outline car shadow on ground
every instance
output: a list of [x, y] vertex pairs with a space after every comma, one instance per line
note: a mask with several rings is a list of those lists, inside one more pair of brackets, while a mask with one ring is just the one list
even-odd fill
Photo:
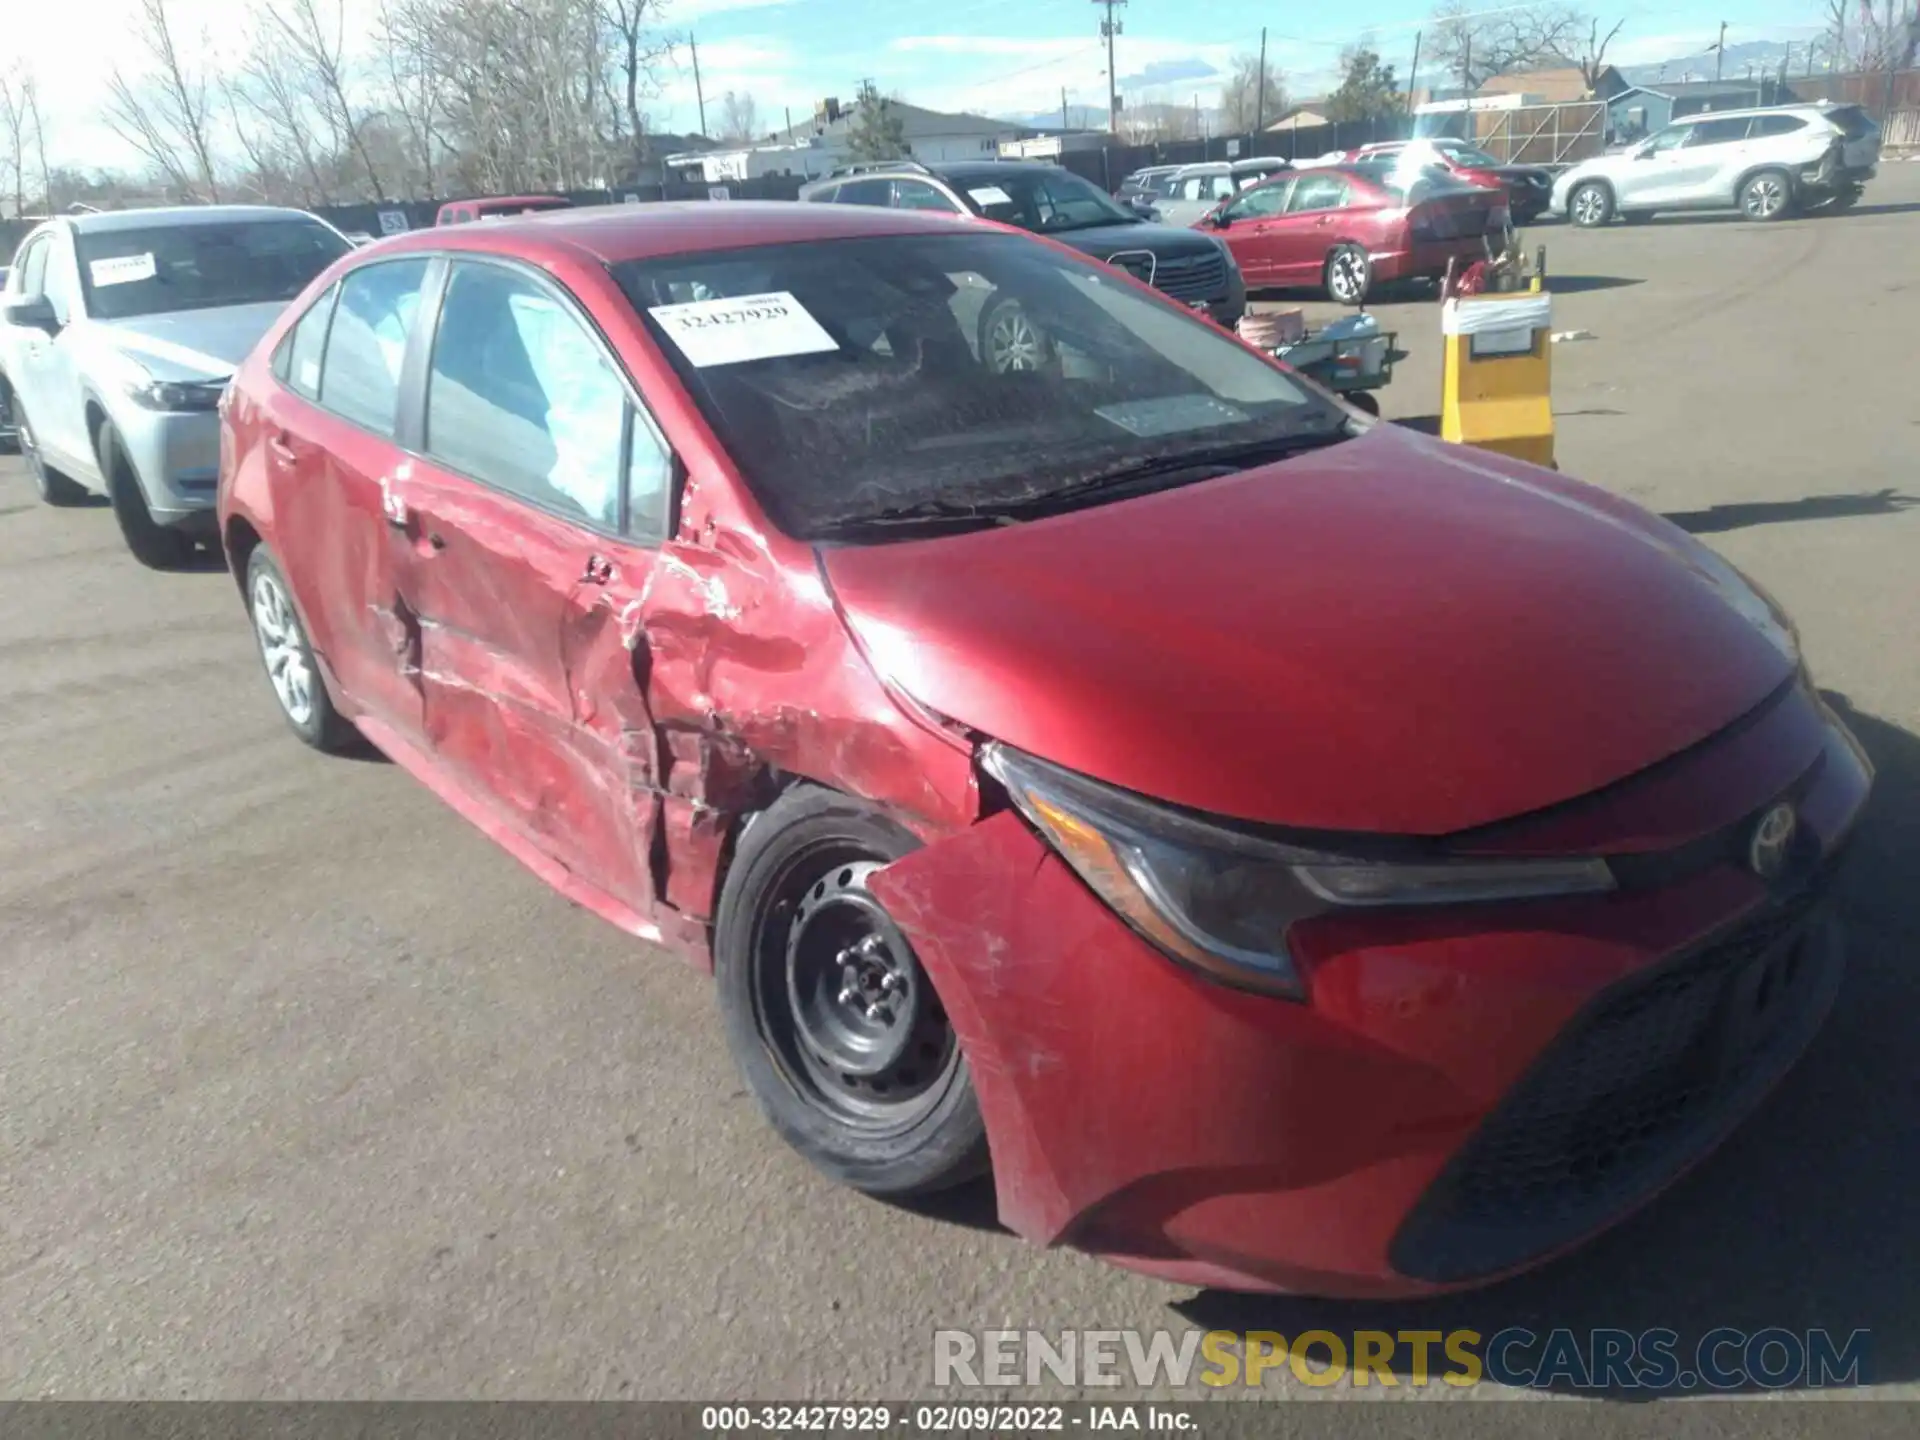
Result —
[[1859, 517], [1897, 513], [1920, 504], [1920, 497], [1901, 494], [1889, 487], [1877, 492], [1828, 494], [1781, 502], [1742, 502], [1718, 505], [1695, 511], [1667, 512], [1663, 517], [1693, 535], [1711, 534], [1763, 525], [1814, 519]]
[[[1874, 761], [1877, 785], [1835, 893], [1848, 930], [1849, 970], [1832, 1016], [1800, 1064], [1718, 1152], [1638, 1215], [1560, 1261], [1482, 1291], [1407, 1302], [1341, 1302], [1204, 1291], [1174, 1308], [1205, 1328], [1276, 1331], [1291, 1338], [1309, 1330], [1402, 1332], [1471, 1329], [1486, 1339], [1513, 1326], [1539, 1337], [1518, 1353], [1538, 1360], [1550, 1331], [1570, 1329], [1588, 1355], [1588, 1332], [1609, 1327], [1637, 1335], [1661, 1326], [1675, 1331], [1681, 1384], [1657, 1394], [1708, 1392], [1692, 1361], [1704, 1337], [1722, 1326], [1753, 1334], [1777, 1326], [1798, 1336], [1824, 1328], [1841, 1349], [1855, 1330], [1868, 1330], [1858, 1379], [1872, 1385], [1920, 1380], [1920, 1308], [1911, 1303], [1920, 1254], [1912, 1201], [1920, 1184], [1920, 1049], [1912, 1039], [1920, 994], [1920, 739], [1900, 726], [1855, 710], [1844, 695], [1826, 695]], [[1656, 1398], [1656, 1391], [1559, 1379], [1541, 1388], [1632, 1399]], [[1411, 1346], [1396, 1344], [1391, 1365], [1403, 1379], [1412, 1372]]]
[[1645, 283], [1644, 277], [1630, 277], [1606, 275], [1557, 275], [1549, 268], [1545, 281], [1546, 289], [1553, 294], [1578, 294], [1639, 285]]
[[1772, 222], [1752, 221], [1739, 211], [1684, 212], [1662, 213], [1643, 223], [1661, 227], [1735, 223], [1757, 225], [1773, 223], [1829, 223], [1859, 216], [1920, 213], [1920, 202], [1886, 202], [1882, 203], [1859, 203], [1842, 211], [1793, 215]]

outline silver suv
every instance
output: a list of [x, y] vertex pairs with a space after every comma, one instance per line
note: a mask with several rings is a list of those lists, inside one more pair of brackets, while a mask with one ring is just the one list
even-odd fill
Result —
[[30, 231], [16, 255], [0, 303], [0, 396], [9, 402], [20, 445], [43, 501], [55, 505], [81, 504], [90, 492], [107, 495], [130, 550], [145, 565], [167, 569], [186, 562], [196, 541], [212, 539], [219, 456], [218, 404], [232, 373], [288, 302], [351, 244], [335, 229], [305, 212], [267, 207], [194, 207], [99, 213], [53, 219]]
[[1193, 226], [1219, 206], [1220, 201], [1292, 167], [1288, 161], [1277, 157], [1255, 157], [1228, 162], [1204, 162], [1181, 167], [1170, 176], [1162, 177], [1155, 190], [1148, 195], [1152, 219], [1171, 225]]
[[1751, 220], [1772, 221], [1798, 211], [1834, 211], [1854, 203], [1877, 168], [1880, 130], [1859, 106], [1823, 103], [1698, 114], [1666, 126], [1632, 148], [1581, 162], [1561, 174], [1555, 183], [1548, 213], [1568, 216], [1576, 226], [1598, 227], [1616, 217], [1642, 222], [1660, 211], [1738, 208]]

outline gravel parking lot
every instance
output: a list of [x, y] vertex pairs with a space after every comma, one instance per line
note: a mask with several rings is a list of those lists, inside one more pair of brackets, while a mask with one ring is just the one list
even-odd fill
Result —
[[[260, 675], [234, 583], [222, 572], [156, 575], [131, 562], [106, 511], [43, 508], [15, 458], [0, 462], [0, 975], [0, 1395], [19, 1397], [909, 1397], [928, 1393], [934, 1327], [1412, 1329], [1871, 1328], [1867, 1377], [1889, 1393], [1920, 1394], [1920, 1236], [1911, 1198], [1920, 1188], [1920, 1049], [1913, 1042], [1920, 932], [1920, 388], [1920, 165], [1890, 164], [1854, 214], [1763, 226], [1712, 216], [1583, 234], [1544, 226], [1559, 328], [1596, 335], [1553, 350], [1561, 467], [1673, 517], [1761, 579], [1797, 616], [1816, 678], [1841, 704], [1880, 769], [1879, 790], [1846, 883], [1853, 965], [1834, 1019], [1802, 1067], [1723, 1151], [1647, 1211], [1571, 1259], [1485, 1292], [1426, 1304], [1360, 1305], [1194, 1293], [1021, 1244], [993, 1226], [990, 1198], [971, 1192], [917, 1214], [837, 1191], [777, 1143], [730, 1069], [707, 981], [566, 904], [390, 764], [322, 759], [289, 737]], [[1411, 355], [1383, 399], [1388, 415], [1412, 420], [1438, 411], [1438, 314], [1432, 303], [1381, 306]]]

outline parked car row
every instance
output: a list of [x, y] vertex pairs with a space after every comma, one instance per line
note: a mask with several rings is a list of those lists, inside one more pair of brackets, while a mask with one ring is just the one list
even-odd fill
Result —
[[[218, 469], [209, 533], [225, 554], [273, 701], [298, 739], [324, 752], [371, 742], [568, 899], [713, 971], [727, 1044], [771, 1127], [826, 1176], [877, 1196], [925, 1195], [991, 1172], [1007, 1227], [1185, 1284], [1378, 1297], [1475, 1285], [1543, 1261], [1632, 1212], [1720, 1141], [1803, 1051], [1833, 1001], [1843, 962], [1828, 889], [1871, 784], [1868, 762], [1807, 677], [1792, 624], [1763, 590], [1674, 525], [1563, 475], [1365, 419], [1198, 312], [1241, 304], [1234, 232], [1289, 267], [1283, 229], [1377, 218], [1356, 245], [1425, 269], [1506, 201], [1446, 175], [1363, 162], [1283, 175], [1229, 197], [1210, 232], [1155, 227], [1049, 167], [899, 167], [831, 180], [800, 203], [627, 206], [432, 228], [357, 248], [309, 216], [244, 210], [89, 217], [34, 232], [7, 302], [8, 331], [72, 355], [97, 453], [51, 424], [44, 355], [26, 392], [41, 490], [63, 461], [156, 528], [203, 462]], [[1182, 295], [1186, 262], [1227, 278]]]

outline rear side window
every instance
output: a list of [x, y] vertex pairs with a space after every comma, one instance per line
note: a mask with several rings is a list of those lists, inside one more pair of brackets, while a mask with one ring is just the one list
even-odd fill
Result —
[[1689, 148], [1696, 148], [1740, 142], [1747, 138], [1750, 122], [1748, 117], [1701, 121], [1693, 127], [1693, 135], [1688, 142]]
[[274, 371], [289, 387], [309, 400], [319, 400], [322, 364], [329, 322], [339, 290], [337, 285], [329, 288], [305, 313], [281, 343], [275, 358]]
[[626, 440], [627, 392], [603, 349], [566, 305], [536, 282], [497, 265], [457, 264], [446, 296], [428, 378], [426, 437], [427, 452], [456, 470], [543, 508], [611, 530], [618, 526]]
[[327, 340], [319, 388], [319, 402], [354, 423], [380, 436], [394, 435], [402, 365], [429, 262], [424, 259], [407, 259], [368, 265], [351, 272], [343, 279]]
[[1750, 138], [1774, 137], [1802, 130], [1806, 127], [1806, 120], [1799, 116], [1782, 114], [1754, 117], [1750, 132]]
[[803, 198], [812, 203], [835, 203], [840, 187], [836, 185], [825, 185], [813, 190]]
[[14, 285], [14, 292], [30, 298], [43, 294], [45, 269], [52, 242], [50, 236], [43, 235], [32, 242], [16, 265], [17, 281]]
[[871, 179], [851, 182], [840, 186], [834, 197], [837, 203], [879, 206], [891, 205], [892, 182], [884, 179]]

